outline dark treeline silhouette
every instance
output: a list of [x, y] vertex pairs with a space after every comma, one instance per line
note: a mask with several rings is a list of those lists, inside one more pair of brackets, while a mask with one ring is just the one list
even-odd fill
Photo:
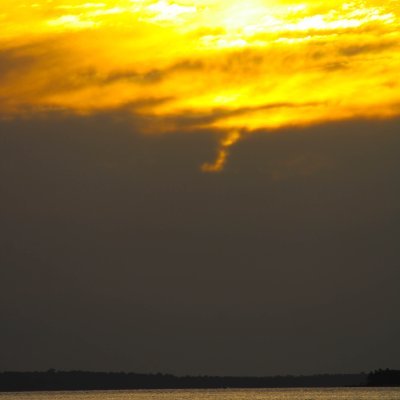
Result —
[[392, 370], [388, 369], [384, 370], [380, 369], [372, 372], [368, 374], [367, 381], [367, 385], [370, 386], [382, 387], [384, 386], [388, 387], [392, 386], [400, 386], [400, 370]]
[[367, 374], [355, 374], [299, 376], [251, 377], [228, 377], [206, 376], [186, 376], [180, 377], [168, 374], [107, 373], [102, 372], [62, 371], [50, 370], [46, 372], [6, 372], [0, 373], [0, 391], [54, 391], [87, 390], [122, 390], [145, 389], [195, 389], [230, 388], [265, 388], [288, 387], [335, 387], [364, 386], [367, 381]]

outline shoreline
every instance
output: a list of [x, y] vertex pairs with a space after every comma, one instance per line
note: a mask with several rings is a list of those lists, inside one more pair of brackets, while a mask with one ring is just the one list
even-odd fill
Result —
[[316, 388], [369, 388], [400, 387], [400, 371], [394, 370], [377, 370], [369, 373], [343, 374], [333, 374], [270, 376], [259, 377], [243, 376], [179, 376], [159, 373], [153, 374], [115, 372], [62, 371], [50, 370], [40, 372], [0, 372], [0, 392], [61, 392], [65, 391], [74, 392], [102, 391], [173, 390], [247, 390]]

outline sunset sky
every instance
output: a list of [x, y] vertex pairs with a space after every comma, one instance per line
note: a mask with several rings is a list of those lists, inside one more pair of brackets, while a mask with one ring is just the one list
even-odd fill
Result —
[[5, 322], [0, 338], [10, 344], [0, 358], [0, 369], [78, 368], [186, 373], [248, 374], [354, 372], [382, 367], [400, 368], [400, 323], [396, 315], [400, 306], [398, 240], [400, 233], [400, 5], [398, 0], [331, 1], [255, 0], [154, 1], [150, 0], [0, 0], [0, 161], [1, 317]]
[[220, 159], [202, 167], [207, 171], [220, 170], [225, 162], [224, 150], [254, 130], [306, 125], [328, 121], [358, 118], [388, 118], [399, 114], [400, 91], [397, 77], [400, 66], [400, 13], [397, 1], [310, 1], [306, 2], [253, 0], [249, 1], [142, 1], [130, 0], [95, 2], [53, 0], [49, 1], [3, 1], [0, 14], [2, 59], [0, 111], [3, 115], [17, 116], [54, 110], [62, 110], [78, 114], [93, 114], [125, 107], [134, 115], [151, 118], [151, 123], [142, 127], [145, 134], [153, 134], [179, 130], [183, 126], [191, 131], [210, 128], [220, 133]]

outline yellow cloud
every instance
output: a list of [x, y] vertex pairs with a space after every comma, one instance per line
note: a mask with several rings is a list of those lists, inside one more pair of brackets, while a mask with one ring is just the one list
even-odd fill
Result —
[[162, 132], [182, 128], [193, 130], [212, 127], [222, 134], [219, 155], [215, 163], [204, 165], [203, 170], [216, 171], [222, 168], [228, 156], [228, 149], [246, 134], [258, 129], [275, 129], [290, 125], [296, 126], [350, 118], [386, 118], [400, 114], [400, 92], [397, 78], [400, 67], [400, 12], [397, 1], [359, 0], [346, 2], [313, 0], [250, 0], [245, 2], [237, 0], [198, 1], [190, 0], [108, 0], [87, 2], [75, 0], [38, 0], [34, 3], [26, 0], [0, 0], [0, 88], [0, 113], [6, 117], [52, 109], [69, 110], [78, 113], [92, 113], [123, 107], [153, 120], [146, 132]]

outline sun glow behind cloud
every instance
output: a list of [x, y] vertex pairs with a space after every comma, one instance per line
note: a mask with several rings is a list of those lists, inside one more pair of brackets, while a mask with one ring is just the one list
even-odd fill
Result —
[[200, 1], [108, 0], [87, 2], [74, 0], [57, 0], [17, 1], [0, 0], [0, 113], [7, 117], [53, 110], [65, 110], [85, 114], [124, 107], [149, 122], [142, 127], [143, 133], [159, 133], [178, 130], [193, 131], [212, 129], [221, 134], [220, 151], [215, 163], [203, 165], [204, 171], [218, 171], [224, 167], [230, 147], [245, 135], [259, 129], [276, 129], [287, 126], [297, 126], [349, 118], [386, 118], [400, 114], [400, 89], [398, 81], [400, 66], [400, 9], [398, 1], [331, 1], [251, 0], [246, 2], [235, 0]]

